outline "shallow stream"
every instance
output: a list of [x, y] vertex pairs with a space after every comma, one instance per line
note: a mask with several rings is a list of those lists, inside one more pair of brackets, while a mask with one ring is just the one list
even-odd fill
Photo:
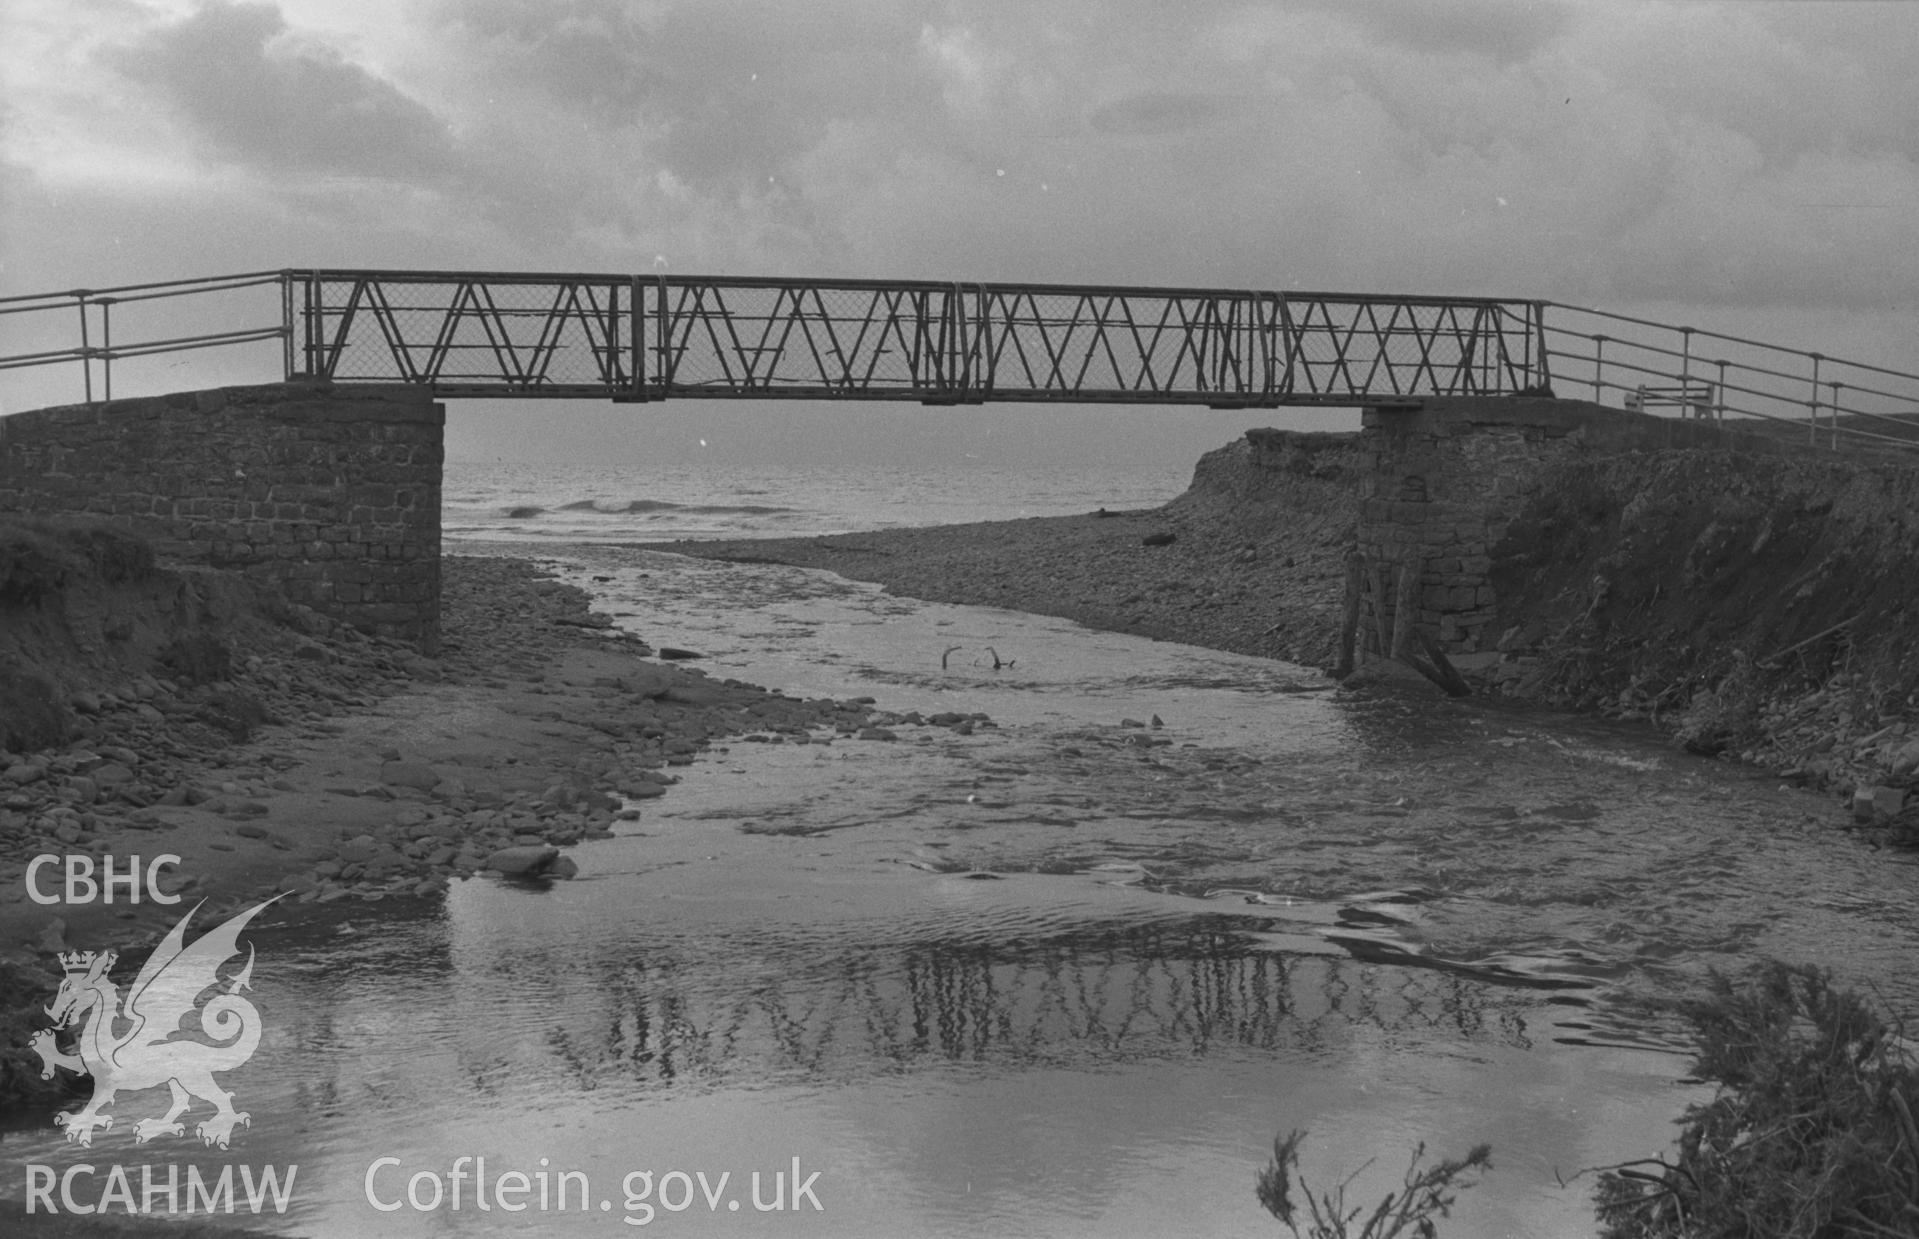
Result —
[[[682, 771], [683, 781], [616, 838], [575, 848], [580, 878], [540, 888], [474, 879], [408, 920], [378, 906], [261, 942], [255, 983], [271, 1026], [256, 1060], [229, 1080], [255, 1118], [222, 1161], [300, 1166], [293, 1209], [268, 1223], [310, 1235], [621, 1233], [1066, 1236], [1278, 1234], [1252, 1194], [1276, 1133], [1306, 1127], [1305, 1176], [1369, 1205], [1395, 1184], [1418, 1143], [1445, 1154], [1490, 1141], [1495, 1167], [1441, 1233], [1537, 1237], [1592, 1234], [1589, 1168], [1660, 1152], [1688, 1099], [1684, 1030], [1640, 1004], [1767, 956], [1828, 963], [1907, 1017], [1919, 1012], [1913, 865], [1838, 834], [1829, 804], [1739, 769], [1685, 756], [1641, 730], [1426, 698], [1337, 695], [1306, 668], [1080, 629], [1062, 620], [903, 600], [820, 573], [585, 547], [567, 572], [650, 641], [703, 651], [707, 670], [805, 696], [873, 696], [883, 710], [989, 715], [970, 732], [902, 723], [894, 740], [740, 739]], [[21, 1164], [178, 1159], [115, 1129], [82, 1153], [48, 1127], [7, 1136], [7, 1195], [18, 1195]], [[480, 1210], [465, 1157], [528, 1176], [524, 1211]]]

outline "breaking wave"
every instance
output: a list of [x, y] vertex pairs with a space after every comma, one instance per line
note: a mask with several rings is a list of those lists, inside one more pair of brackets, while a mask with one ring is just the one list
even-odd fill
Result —
[[709, 515], [772, 515], [797, 511], [791, 507], [760, 505], [688, 505], [659, 500], [641, 499], [618, 501], [590, 499], [563, 504], [559, 511], [590, 511], [616, 515], [668, 512]]

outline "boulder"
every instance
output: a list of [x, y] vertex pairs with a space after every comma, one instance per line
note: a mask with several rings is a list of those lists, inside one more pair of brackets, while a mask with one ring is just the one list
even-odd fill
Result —
[[483, 867], [497, 871], [506, 876], [536, 876], [546, 870], [560, 855], [559, 850], [549, 845], [519, 845], [499, 849], [486, 856]]
[[1905, 792], [1901, 789], [1877, 785], [1857, 787], [1852, 796], [1852, 813], [1855, 821], [1865, 823], [1886, 820], [1898, 814], [1903, 807]]

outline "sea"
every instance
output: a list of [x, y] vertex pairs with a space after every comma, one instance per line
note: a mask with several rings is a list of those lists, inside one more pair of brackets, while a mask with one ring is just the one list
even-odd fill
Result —
[[443, 534], [450, 543], [481, 541], [551, 544], [811, 536], [919, 525], [949, 524], [1157, 506], [1186, 490], [1193, 465], [1096, 465], [1071, 469], [963, 463], [936, 467], [784, 468], [757, 466], [538, 464], [448, 461], [443, 486]]

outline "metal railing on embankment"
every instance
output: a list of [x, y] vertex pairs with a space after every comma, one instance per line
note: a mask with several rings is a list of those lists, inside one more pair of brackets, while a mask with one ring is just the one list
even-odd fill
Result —
[[1897, 448], [1919, 448], [1919, 375], [1727, 334], [1553, 302], [1542, 302], [1543, 346], [1557, 394], [1652, 411], [1661, 408], [1715, 420], [1754, 419], [1771, 433], [1784, 434], [1801, 428], [1807, 445], [1837, 448], [1841, 441]]

